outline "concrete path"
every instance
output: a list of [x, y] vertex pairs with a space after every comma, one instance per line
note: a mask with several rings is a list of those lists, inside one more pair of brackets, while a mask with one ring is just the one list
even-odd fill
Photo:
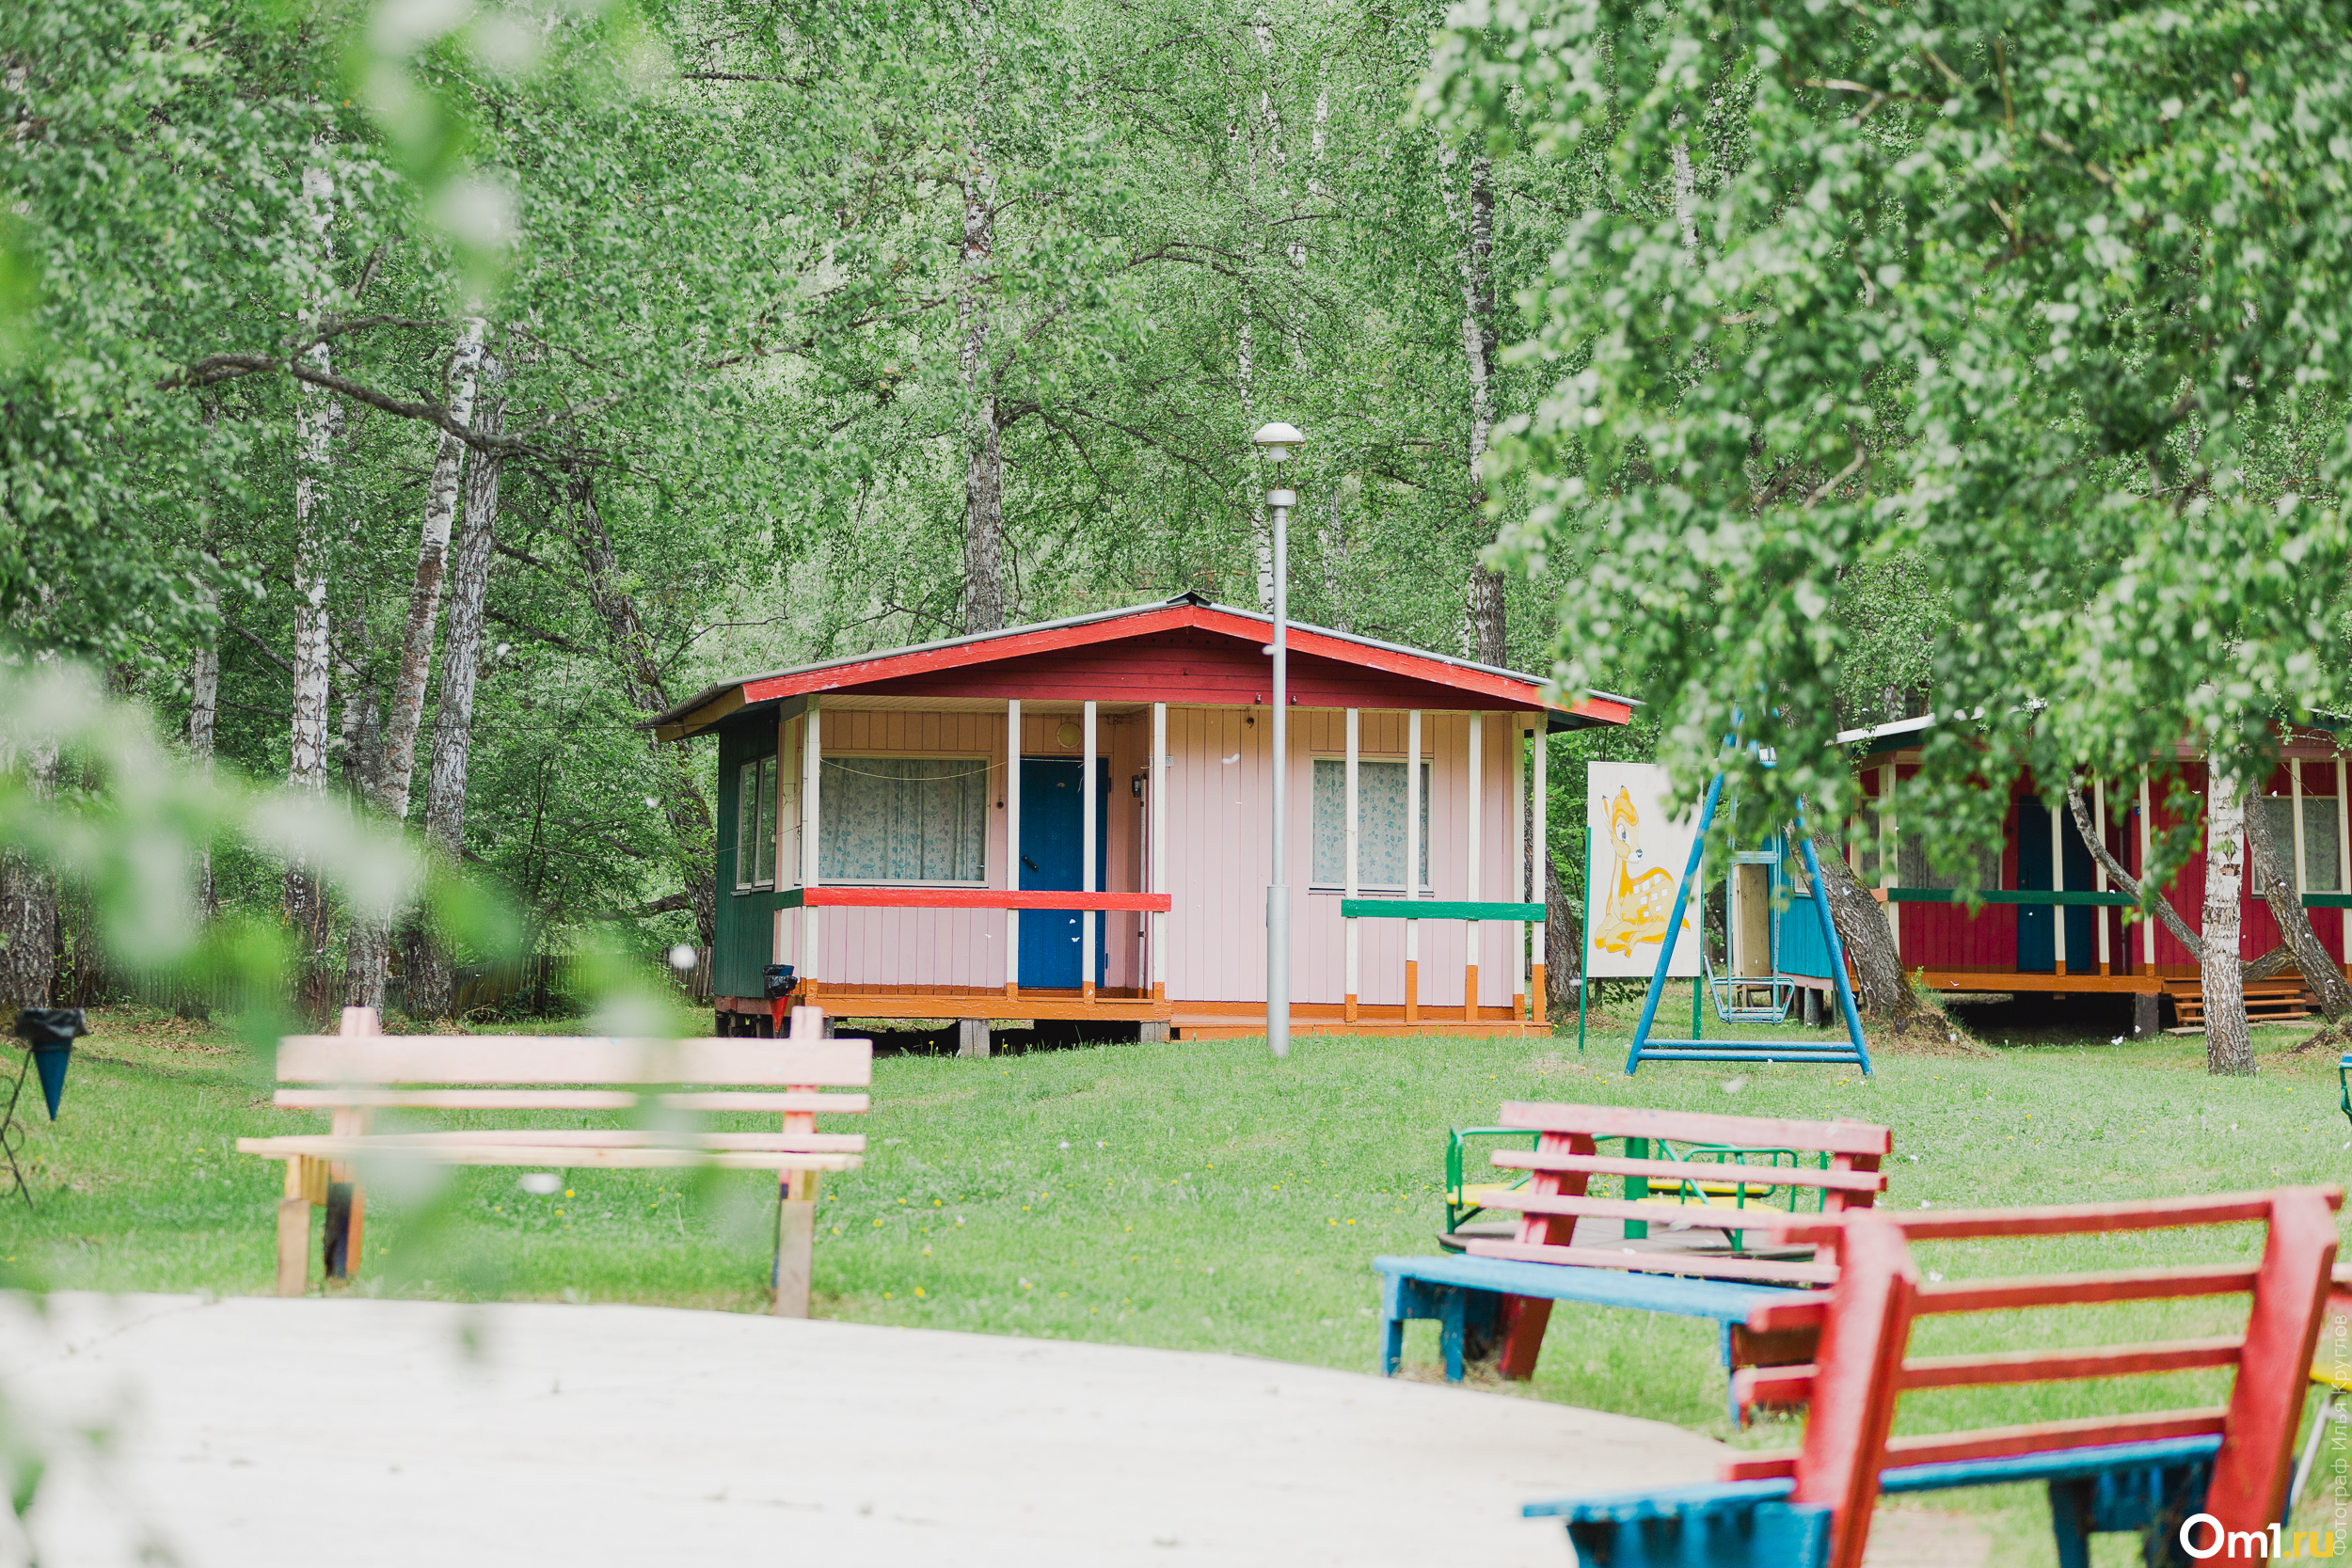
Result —
[[[107, 1568], [133, 1562], [151, 1533], [185, 1567], [743, 1563], [1104, 1568], [1216, 1564], [1567, 1568], [1571, 1556], [1558, 1526], [1519, 1519], [1518, 1504], [1543, 1495], [1711, 1479], [1720, 1447], [1670, 1426], [1525, 1400], [1238, 1357], [655, 1308], [149, 1296], [55, 1298], [45, 1330], [19, 1304], [0, 1303], [0, 1411], [114, 1423], [119, 1457], [62, 1465], [34, 1512], [46, 1568]], [[16, 1560], [0, 1515], [0, 1565]]]

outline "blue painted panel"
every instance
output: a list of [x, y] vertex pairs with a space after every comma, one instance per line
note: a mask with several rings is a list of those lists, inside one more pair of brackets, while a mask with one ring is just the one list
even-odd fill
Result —
[[1787, 851], [1774, 870], [1775, 905], [1786, 904], [1775, 911], [1778, 970], [1784, 974], [1812, 980], [1826, 987], [1830, 982], [1830, 966], [1815, 899], [1809, 891], [1800, 891], [1789, 872], [1802, 863]]
[[[1024, 758], [1021, 767], [1021, 888], [1041, 891], [1078, 891], [1082, 885], [1083, 799], [1079, 790], [1084, 770], [1082, 758]], [[1077, 989], [1081, 984], [1082, 915], [1078, 911], [1020, 911], [1019, 984], [1025, 988]], [[1109, 777], [1108, 758], [1097, 757], [1097, 830], [1095, 885], [1101, 890], [1105, 878]], [[1100, 985], [1106, 971], [1105, 914], [1096, 911], [1096, 984]]]
[[1698, 1278], [1469, 1256], [1380, 1257], [1374, 1259], [1374, 1268], [1385, 1275], [1543, 1299], [1581, 1301], [1592, 1304], [1741, 1323], [1756, 1307], [1805, 1293], [1790, 1289]]

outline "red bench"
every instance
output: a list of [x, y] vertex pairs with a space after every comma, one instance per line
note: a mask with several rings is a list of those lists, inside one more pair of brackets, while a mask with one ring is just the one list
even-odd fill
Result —
[[[1716, 1484], [1531, 1504], [1528, 1515], [1563, 1517], [1582, 1560], [1624, 1568], [1859, 1568], [1878, 1495], [2034, 1481], [2048, 1484], [2061, 1568], [2088, 1564], [2090, 1533], [2135, 1531], [2150, 1563], [2176, 1561], [2175, 1545], [2240, 1543], [2240, 1556], [2267, 1555], [2284, 1511], [2304, 1386], [2328, 1290], [2343, 1190], [2329, 1187], [2134, 1203], [1916, 1213], [1849, 1212], [1825, 1225], [1820, 1216], [1788, 1216], [1784, 1234], [1839, 1240], [1840, 1275], [1825, 1300], [1788, 1300], [1758, 1307], [1748, 1325], [1759, 1334], [1820, 1333], [1816, 1363], [1740, 1371], [1734, 1391], [1744, 1405], [1812, 1406], [1800, 1449], [1734, 1457]], [[1915, 1320], [1931, 1316], [2241, 1294], [2252, 1296], [2243, 1336], [2089, 1347], [1915, 1357], [1907, 1354]], [[1923, 1283], [1910, 1249], [1914, 1241], [2079, 1235], [2251, 1223], [2267, 1227], [2261, 1260], [2020, 1278]], [[1907, 1391], [2116, 1377], [2234, 1367], [2233, 1389], [2227, 1404], [1898, 1437], [1889, 1435], [1899, 1400]]]

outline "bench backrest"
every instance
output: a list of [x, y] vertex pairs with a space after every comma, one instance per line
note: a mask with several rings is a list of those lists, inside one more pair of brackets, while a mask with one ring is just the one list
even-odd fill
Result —
[[[1508, 1101], [1502, 1106], [1500, 1124], [1538, 1133], [1534, 1150], [1496, 1150], [1491, 1158], [1497, 1167], [1532, 1171], [1525, 1192], [1497, 1203], [1522, 1211], [1517, 1247], [1567, 1246], [1579, 1216], [1656, 1221], [1656, 1208], [1586, 1196], [1593, 1176], [1613, 1176], [1668, 1185], [1735, 1180], [1744, 1186], [1810, 1189], [1821, 1193], [1822, 1209], [1831, 1215], [1870, 1205], [1886, 1181], [1879, 1167], [1892, 1147], [1890, 1128], [1845, 1120], [1811, 1121], [1616, 1106]], [[1826, 1156], [1826, 1169], [1716, 1164], [1601, 1155], [1597, 1143], [1606, 1137], [1751, 1149], [1783, 1149]], [[1773, 1276], [1820, 1282], [1836, 1277], [1836, 1232], [1820, 1237], [1816, 1260], [1769, 1271]]]
[[[1818, 1361], [1812, 1366], [1752, 1369], [1735, 1374], [1734, 1399], [1742, 1406], [1811, 1404], [1802, 1447], [1795, 1453], [1745, 1455], [1724, 1466], [1726, 1481], [1794, 1477], [1790, 1501], [1833, 1511], [1831, 1568], [1859, 1568], [1883, 1470], [1978, 1462], [2120, 1444], [2219, 1438], [2202, 1511], [2228, 1531], [2264, 1530], [2281, 1515], [2305, 1381], [2328, 1292], [2342, 1189], [2328, 1187], [2170, 1200], [2009, 1210], [1846, 1213], [1834, 1226], [1844, 1232], [1841, 1272], [1827, 1300], [1768, 1305], [1749, 1319], [1752, 1332], [1820, 1328]], [[2244, 1335], [2148, 1343], [1912, 1358], [1906, 1355], [1914, 1320], [1928, 1316], [2214, 1296], [2249, 1292], [2253, 1304]], [[2128, 1376], [2228, 1367], [2237, 1369], [2227, 1405], [1889, 1438], [1896, 1409], [1904, 1391]], [[2211, 1264], [1923, 1284], [1910, 1247], [1913, 1241], [2100, 1234], [2247, 1223], [2267, 1226], [2261, 1262]]]
[[385, 1036], [374, 1034], [372, 1009], [346, 1008], [342, 1035], [286, 1037], [277, 1055], [277, 1076], [281, 1085], [274, 1100], [279, 1107], [342, 1111], [394, 1107], [423, 1109], [623, 1109], [649, 1097], [672, 1108], [708, 1111], [773, 1111], [794, 1114], [862, 1113], [870, 1106], [867, 1095], [820, 1092], [871, 1085], [871, 1042], [821, 1037], [821, 1016], [814, 1009], [796, 1009], [794, 1037], [784, 1039], [702, 1038], [682, 1040], [545, 1037]]

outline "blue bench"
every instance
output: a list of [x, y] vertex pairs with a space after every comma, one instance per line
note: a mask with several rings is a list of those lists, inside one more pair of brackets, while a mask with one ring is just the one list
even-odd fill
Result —
[[1723, 1364], [1727, 1370], [1759, 1362], [1748, 1347], [1758, 1340], [1744, 1326], [1756, 1307], [1807, 1293], [1793, 1288], [1470, 1256], [1382, 1257], [1373, 1259], [1381, 1279], [1382, 1371], [1393, 1377], [1401, 1363], [1406, 1323], [1434, 1319], [1439, 1325], [1440, 1351], [1448, 1382], [1461, 1382], [1468, 1363], [1499, 1354], [1507, 1335], [1512, 1299], [1565, 1301], [1713, 1320], [1719, 1324]]
[[[1859, 1568], [1879, 1495], [2039, 1481], [2048, 1484], [2059, 1568], [2089, 1568], [2089, 1536], [2112, 1530], [2138, 1534], [2147, 1564], [2186, 1564], [2185, 1550], [2260, 1536], [2264, 1556], [2329, 1556], [2328, 1545], [2269, 1535], [2284, 1518], [2303, 1386], [2338, 1242], [2334, 1215], [2344, 1193], [2333, 1187], [2147, 1202], [1909, 1215], [1854, 1211], [1820, 1223], [1840, 1232], [1840, 1276], [1825, 1299], [1765, 1303], [1749, 1321], [1757, 1330], [1820, 1329], [1820, 1363], [1739, 1372], [1733, 1382], [1740, 1405], [1812, 1406], [1799, 1450], [1733, 1456], [1717, 1483], [1534, 1502], [1525, 1514], [1562, 1519], [1581, 1563], [1613, 1568]], [[1918, 1317], [2250, 1293], [2252, 1306], [2242, 1338], [1907, 1358], [1911, 1328]], [[1922, 1283], [1909, 1250], [1912, 1241], [2081, 1235], [2248, 1223], [2268, 1226], [2261, 1260], [2071, 1275]], [[1896, 1404], [1903, 1391], [2106, 1378], [2234, 1367], [2228, 1405], [1891, 1438]]]

